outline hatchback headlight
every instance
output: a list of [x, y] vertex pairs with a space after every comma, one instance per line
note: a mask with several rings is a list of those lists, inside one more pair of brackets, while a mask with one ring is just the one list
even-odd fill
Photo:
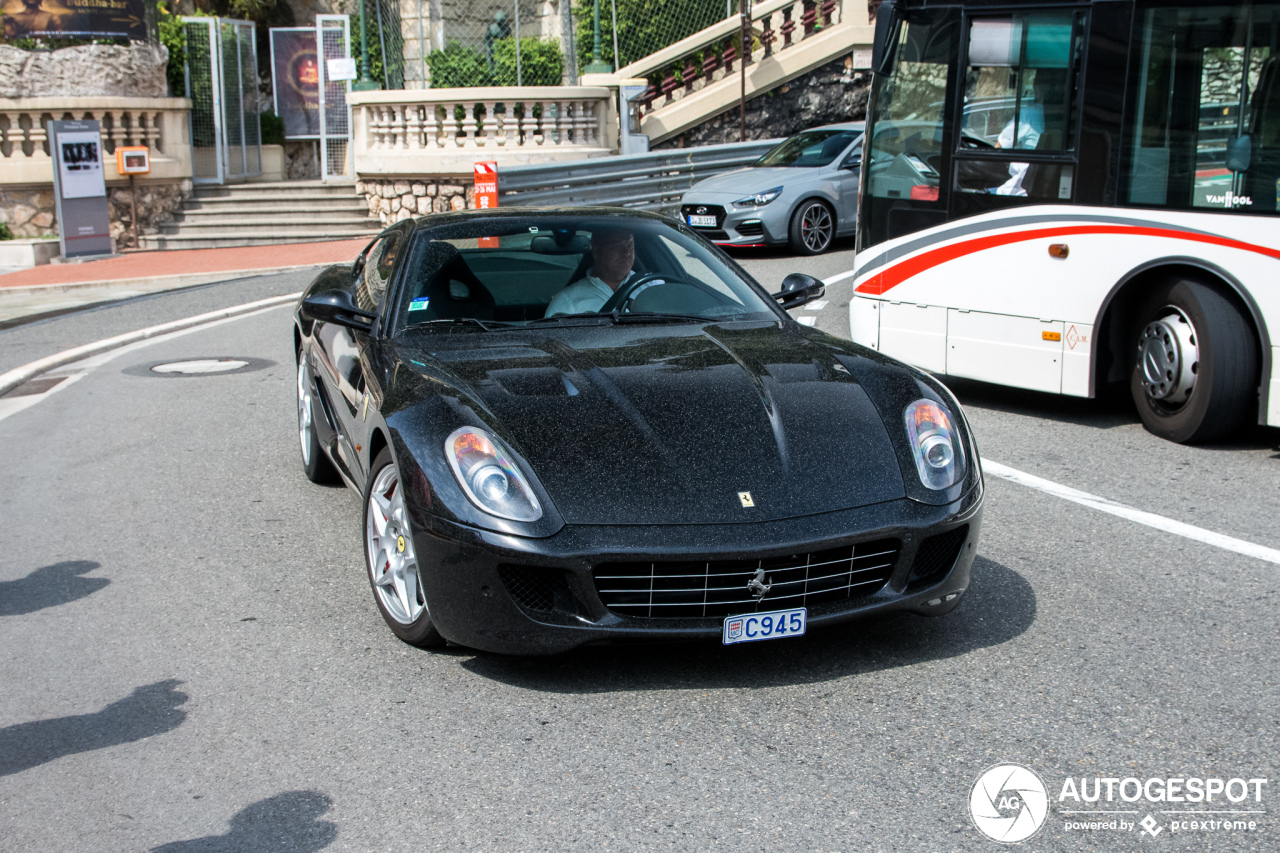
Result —
[[469, 499], [479, 508], [492, 515], [516, 521], [535, 521], [541, 517], [542, 509], [526, 478], [497, 442], [484, 431], [476, 428], [462, 427], [450, 434], [445, 443], [445, 455], [456, 478]]
[[752, 208], [766, 205], [777, 198], [783, 191], [783, 187], [779, 186], [738, 200], [734, 202], [734, 207], [747, 208]]
[[951, 415], [945, 406], [931, 400], [921, 399], [909, 404], [904, 413], [907, 432], [921, 482], [928, 488], [938, 490], [947, 488], [959, 482], [965, 471], [965, 461], [962, 444], [954, 427]]

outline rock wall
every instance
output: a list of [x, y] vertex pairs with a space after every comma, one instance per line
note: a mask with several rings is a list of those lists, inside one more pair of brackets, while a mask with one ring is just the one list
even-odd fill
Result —
[[[0, 187], [0, 221], [6, 224], [15, 237], [57, 237], [55, 200], [51, 184], [24, 187]], [[183, 199], [191, 196], [192, 186], [189, 180], [177, 182], [137, 183], [137, 210], [140, 230], [144, 233], [155, 233], [159, 224], [169, 220], [180, 207]], [[116, 250], [136, 247], [131, 228], [130, 191], [128, 185], [108, 187], [110, 231]]]
[[[815, 126], [865, 118], [870, 74], [852, 70], [852, 55], [829, 62], [777, 88], [746, 101], [746, 139], [751, 140], [784, 137]], [[739, 110], [735, 107], [653, 147], [658, 150], [736, 142], [740, 139]]]
[[285, 166], [284, 171], [285, 180], [317, 179], [321, 177], [318, 155], [319, 143], [312, 140], [285, 140], [284, 145]]
[[457, 175], [409, 179], [356, 181], [356, 192], [365, 194], [371, 216], [377, 216], [385, 226], [415, 216], [466, 209], [473, 206], [474, 189], [459, 182], [464, 179]]
[[7, 45], [0, 45], [0, 98], [107, 96], [132, 97], [168, 97], [165, 72], [169, 52], [164, 46], [132, 41], [129, 45], [96, 44], [64, 48], [50, 52], [21, 50]]

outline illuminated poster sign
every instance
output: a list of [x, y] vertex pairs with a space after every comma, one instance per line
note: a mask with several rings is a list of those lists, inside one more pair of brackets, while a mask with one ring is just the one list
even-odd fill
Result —
[[117, 37], [145, 40], [148, 35], [145, 17], [145, 0], [0, 0], [5, 37], [10, 39], [24, 37], [70, 37], [74, 36]]
[[96, 120], [52, 121], [47, 124], [54, 167], [55, 209], [63, 258], [111, 254], [112, 250], [100, 126]]
[[318, 138], [320, 134], [319, 90], [321, 69], [317, 56], [315, 28], [274, 28], [270, 30], [273, 68], [273, 79], [276, 114], [283, 120], [285, 138]]

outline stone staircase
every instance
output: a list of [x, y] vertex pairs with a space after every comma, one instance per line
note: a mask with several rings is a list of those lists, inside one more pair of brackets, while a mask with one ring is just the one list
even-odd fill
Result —
[[349, 239], [377, 234], [383, 227], [379, 220], [369, 216], [367, 203], [362, 195], [357, 195], [353, 182], [288, 181], [247, 183], [220, 186], [199, 184], [172, 221], [161, 224], [159, 233], [142, 236], [143, 247], [150, 249], [212, 248]]

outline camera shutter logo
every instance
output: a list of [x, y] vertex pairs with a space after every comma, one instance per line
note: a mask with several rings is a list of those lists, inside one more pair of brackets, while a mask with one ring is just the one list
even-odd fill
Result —
[[1046, 787], [1041, 777], [1029, 768], [1018, 764], [999, 764], [988, 769], [974, 782], [969, 801], [969, 811], [975, 827], [987, 837], [1000, 843], [1016, 843], [1032, 837], [1041, 829], [1047, 818], [1049, 800]]

